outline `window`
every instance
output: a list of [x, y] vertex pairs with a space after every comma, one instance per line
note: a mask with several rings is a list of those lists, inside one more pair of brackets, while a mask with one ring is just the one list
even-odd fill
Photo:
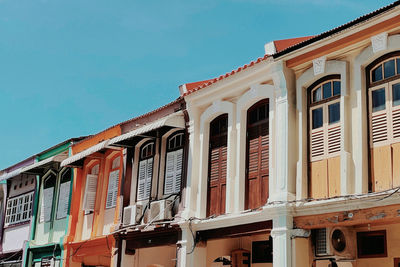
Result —
[[22, 195], [8, 199], [7, 204], [6, 212], [5, 223], [6, 226], [18, 223], [29, 221], [32, 214], [32, 210], [33, 198], [34, 191], [27, 193], [26, 193]]
[[41, 203], [40, 212], [40, 222], [47, 222], [51, 221], [52, 207], [53, 202], [54, 190], [56, 182], [56, 174], [52, 171], [51, 170], [44, 176], [43, 181], [43, 187]]
[[89, 173], [86, 178], [85, 193], [83, 209], [86, 211], [84, 212], [90, 212], [94, 210], [96, 197], [97, 186], [97, 182], [99, 170], [99, 164], [96, 164], [96, 165], [92, 167]]
[[388, 144], [395, 142], [400, 141], [400, 56], [396, 56], [385, 60], [381, 61], [372, 68], [369, 73], [370, 77], [370, 85], [368, 91], [369, 107], [370, 139], [370, 143], [372, 147]]
[[146, 200], [150, 198], [152, 181], [153, 172], [154, 150], [154, 144], [156, 144], [153, 141], [146, 143], [141, 147], [140, 152], [140, 157], [138, 175], [137, 198], [138, 201], [142, 200]]
[[367, 81], [367, 88], [366, 92], [368, 101], [369, 145], [370, 173], [369, 190], [376, 192], [393, 188], [396, 182], [397, 164], [399, 157], [400, 148], [398, 145], [400, 142], [400, 52], [394, 52], [380, 58], [367, 67], [366, 71]]
[[310, 145], [310, 155], [311, 161], [317, 161], [328, 157], [337, 156], [340, 151], [341, 128], [340, 123], [340, 102], [341, 86], [339, 76], [336, 75], [326, 78], [321, 82], [317, 82], [316, 86], [312, 86], [309, 101]]
[[245, 205], [246, 209], [254, 209], [264, 205], [268, 201], [269, 179], [269, 103], [267, 98], [258, 102], [249, 109], [247, 113], [247, 150], [246, 157], [247, 155], [246, 164], [246, 196]]
[[176, 194], [180, 192], [181, 186], [181, 182], [183, 163], [183, 153], [184, 137], [184, 133], [179, 132], [171, 136], [167, 141], [166, 164], [165, 170], [164, 189], [164, 195]]
[[382, 231], [359, 232], [357, 234], [357, 246], [358, 258], [365, 258], [386, 257], [387, 255], [386, 234], [386, 230], [380, 230]]
[[207, 216], [225, 214], [225, 202], [227, 162], [227, 135], [228, 117], [226, 113], [213, 120], [210, 124], [209, 156], [208, 185]]
[[111, 168], [109, 174], [108, 187], [106, 204], [106, 208], [112, 208], [116, 206], [118, 195], [119, 178], [120, 168], [120, 161], [121, 157], [119, 156], [112, 160]]
[[56, 218], [57, 220], [60, 219], [67, 217], [69, 209], [69, 199], [70, 195], [71, 179], [71, 170], [69, 167], [68, 169], [61, 173], [60, 184], [57, 209]]
[[261, 241], [253, 241], [252, 244], [252, 263], [272, 263], [273, 261], [273, 256], [272, 252], [273, 252], [272, 242], [272, 238], [270, 236], [269, 240]]

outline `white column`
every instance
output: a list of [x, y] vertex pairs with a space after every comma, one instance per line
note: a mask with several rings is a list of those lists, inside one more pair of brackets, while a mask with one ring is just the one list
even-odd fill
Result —
[[226, 203], [225, 205], [226, 209], [226, 213], [230, 213], [234, 212], [234, 206], [235, 208], [234, 201], [236, 196], [235, 191], [235, 176], [236, 168], [235, 170], [236, 164], [236, 137], [237, 133], [236, 128], [236, 111], [235, 113], [236, 105], [232, 104], [232, 110], [228, 114], [228, 125], [227, 140], [228, 144], [227, 153], [227, 166], [226, 189]]
[[[180, 241], [178, 241], [177, 260], [177, 266], [180, 267], [192, 266], [195, 267], [201, 267], [206, 266], [206, 260], [207, 256], [206, 247], [204, 246], [196, 245], [194, 248], [194, 242], [192, 233], [189, 227], [189, 223], [181, 224], [182, 233], [182, 237]], [[193, 232], [196, 231], [192, 229]]]
[[[291, 246], [291, 234], [293, 226], [293, 219], [291, 215], [283, 214], [276, 216], [273, 220], [273, 228], [271, 232], [271, 235], [273, 239], [273, 266], [280, 267], [291, 267], [292, 265], [291, 255], [292, 251]], [[286, 209], [283, 206], [282, 209]]]

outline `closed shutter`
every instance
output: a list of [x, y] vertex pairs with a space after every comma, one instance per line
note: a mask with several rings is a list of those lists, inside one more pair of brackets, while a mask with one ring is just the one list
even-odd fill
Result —
[[71, 182], [69, 181], [60, 184], [59, 201], [58, 199], [57, 213], [56, 218], [58, 219], [65, 218], [68, 214], [69, 203], [70, 187]]
[[119, 170], [115, 170], [117, 171], [110, 172], [109, 176], [108, 187], [106, 204], [106, 208], [111, 208], [116, 206], [118, 190], [119, 176]]
[[248, 134], [247, 147], [248, 151], [246, 188], [247, 186], [246, 209], [252, 209], [257, 208], [265, 204], [268, 198], [269, 174], [269, 137], [268, 122], [266, 122], [255, 126], [248, 127]]
[[96, 197], [97, 183], [98, 176], [96, 175], [89, 174], [87, 175], [85, 191], [84, 208], [85, 211], [92, 211], [94, 210]]
[[47, 222], [51, 220], [52, 205], [53, 201], [54, 187], [48, 187], [50, 188], [45, 188], [43, 191], [42, 203], [41, 204], [40, 222]]
[[227, 160], [227, 135], [223, 135], [216, 137], [212, 137], [210, 141], [209, 166], [208, 193], [208, 205], [207, 216], [225, 214], [225, 204], [226, 196], [225, 198], [226, 188]]
[[153, 164], [153, 158], [150, 158], [145, 160], [141, 160], [139, 164], [138, 184], [137, 195], [137, 200], [144, 200], [149, 198], [150, 197], [151, 187], [152, 176]]
[[178, 193], [180, 192], [181, 180], [182, 167], [183, 153], [183, 149], [180, 149], [175, 151], [167, 153], [166, 168], [165, 180], [164, 187], [164, 194], [173, 194]]

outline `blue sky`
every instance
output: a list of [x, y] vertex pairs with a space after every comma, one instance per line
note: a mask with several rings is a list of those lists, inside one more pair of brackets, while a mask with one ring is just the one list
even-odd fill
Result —
[[218, 0], [188, 1], [162, 0], [145, 1], [73, 0], [64, 1], [57, 0], [0, 0], [0, 170], [69, 138], [96, 133], [110, 126], [156, 108], [178, 97], [180, 84], [216, 77], [265, 54], [263, 45], [269, 41], [317, 34], [335, 27], [392, 2], [372, 0]]

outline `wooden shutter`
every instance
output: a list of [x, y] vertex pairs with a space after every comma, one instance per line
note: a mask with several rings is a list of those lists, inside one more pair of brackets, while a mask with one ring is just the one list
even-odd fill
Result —
[[66, 217], [68, 214], [69, 203], [70, 187], [71, 182], [69, 181], [60, 184], [59, 197], [58, 203], [57, 210], [56, 218], [59, 219]]
[[167, 153], [166, 168], [165, 180], [164, 185], [164, 194], [172, 194], [179, 193], [180, 191], [181, 179], [182, 167], [183, 153], [183, 149], [180, 149], [175, 151], [169, 152]]
[[142, 160], [140, 161], [139, 166], [138, 183], [137, 200], [144, 200], [149, 198], [150, 197], [151, 189], [152, 173], [153, 167], [153, 158], [148, 158], [150, 159]]
[[51, 187], [43, 189], [43, 193], [41, 206], [40, 221], [41, 222], [47, 222], [51, 220], [51, 216], [53, 199], [54, 187]]
[[88, 174], [86, 180], [85, 194], [84, 205], [84, 210], [87, 211], [92, 211], [94, 210], [96, 197], [97, 183], [98, 175]]
[[268, 198], [269, 182], [269, 126], [267, 122], [254, 126], [248, 127], [247, 150], [248, 148], [247, 158], [247, 168], [246, 191], [247, 195], [246, 200], [246, 209], [252, 209], [257, 208], [265, 204]]
[[106, 207], [107, 208], [111, 208], [116, 206], [118, 190], [119, 176], [119, 170], [115, 170], [115, 171], [110, 172], [109, 177], [107, 194]]
[[214, 137], [210, 140], [209, 165], [208, 194], [208, 205], [207, 216], [225, 214], [226, 188], [226, 182], [227, 160], [227, 135], [222, 136]]

